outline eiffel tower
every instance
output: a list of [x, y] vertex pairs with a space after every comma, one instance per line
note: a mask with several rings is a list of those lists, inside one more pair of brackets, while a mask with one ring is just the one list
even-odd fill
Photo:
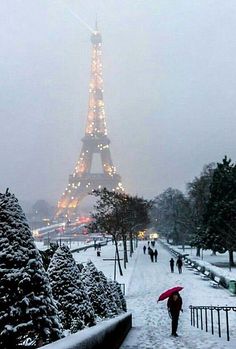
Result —
[[[89, 101], [85, 135], [82, 139], [82, 148], [79, 159], [72, 174], [69, 177], [69, 182], [59, 201], [56, 216], [63, 216], [71, 218], [77, 214], [80, 201], [95, 189], [100, 189], [105, 187], [109, 190], [124, 191], [121, 181], [120, 175], [116, 173], [116, 169], [113, 165], [110, 150], [110, 141], [107, 135], [106, 121], [103, 96], [102, 57], [102, 38], [100, 32], [96, 29], [91, 36], [92, 48], [91, 77], [89, 87]], [[102, 166], [102, 173], [91, 173], [93, 157], [96, 153], [100, 154]]]

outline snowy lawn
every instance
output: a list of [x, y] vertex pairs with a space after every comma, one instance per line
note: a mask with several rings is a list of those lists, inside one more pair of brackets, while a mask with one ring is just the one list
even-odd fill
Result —
[[236, 280], [236, 267], [232, 268], [231, 272], [228, 268], [228, 262], [227, 257], [228, 259], [228, 253], [212, 255], [212, 251], [210, 250], [206, 250], [204, 256], [201, 252], [201, 257], [197, 257], [196, 254], [196, 249], [191, 249], [191, 248], [183, 250], [180, 246], [176, 246], [167, 244], [163, 239], [162, 241], [163, 243], [179, 253], [185, 254], [187, 253], [190, 255], [186, 257], [192, 261], [196, 261], [200, 266], [203, 266], [208, 270], [212, 271], [215, 275], [224, 277], [227, 282], [227, 283], [231, 280]]
[[[223, 253], [221, 254], [217, 252], [216, 255], [212, 254], [212, 250], [207, 250], [201, 251], [201, 256], [199, 257], [196, 256], [196, 249], [191, 247], [187, 246], [185, 250], [183, 252], [182, 246], [180, 246], [168, 245], [172, 248], [173, 248], [180, 253], [185, 254], [185, 253], [189, 254], [189, 258], [196, 260], [202, 260], [210, 263], [216, 266], [218, 266], [225, 270], [225, 271], [229, 271], [228, 265], [229, 259], [228, 252]], [[233, 267], [231, 273], [235, 275], [235, 279], [236, 277], [236, 267]], [[236, 263], [236, 252], [234, 252], [234, 260]], [[166, 244], [167, 244], [165, 240], [162, 241]]]
[[[99, 257], [97, 256], [97, 252], [94, 248], [90, 248], [85, 251], [73, 252], [73, 256], [77, 263], [86, 263], [90, 259], [95, 265], [97, 269], [103, 271], [103, 272], [107, 278], [114, 279], [114, 268], [115, 264], [114, 260], [115, 254], [115, 246], [110, 241], [107, 246], [101, 246], [101, 256]], [[123, 274], [123, 276], [120, 276], [118, 268], [118, 264], [116, 261], [116, 280], [120, 283], [125, 284], [127, 290], [127, 288], [133, 269], [137, 256], [137, 252], [134, 252], [132, 258], [129, 258], [129, 262], [126, 266], [126, 269], [124, 269], [123, 261], [122, 259], [121, 263]], [[120, 258], [123, 259], [123, 247], [121, 243], [119, 245], [119, 250]], [[106, 260], [108, 259], [114, 259], [112, 260]]]

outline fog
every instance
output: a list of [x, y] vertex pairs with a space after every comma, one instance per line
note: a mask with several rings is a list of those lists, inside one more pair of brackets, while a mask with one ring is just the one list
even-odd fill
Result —
[[225, 154], [236, 161], [236, 39], [236, 0], [68, 0], [64, 1], [40, 0], [1, 0], [0, 25], [0, 37], [1, 43], [0, 66], [1, 85], [0, 90], [0, 162], [1, 166], [0, 187], [2, 193], [8, 186], [21, 200], [32, 201], [44, 198], [54, 205], [67, 185], [69, 175], [73, 170], [79, 156], [86, 124], [91, 51], [90, 32], [72, 12], [81, 17], [89, 26], [94, 27], [96, 16], [103, 39], [104, 95], [107, 121], [113, 162], [122, 178], [123, 184], [129, 193], [151, 198], [170, 186], [183, 190], [186, 184], [199, 174], [204, 164], [222, 159]]

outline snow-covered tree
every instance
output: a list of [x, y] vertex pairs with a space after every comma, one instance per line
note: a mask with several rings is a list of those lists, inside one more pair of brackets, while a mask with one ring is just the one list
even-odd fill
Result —
[[41, 257], [36, 247], [24, 213], [15, 196], [10, 194], [7, 189], [6, 194], [0, 194], [0, 348], [15, 348], [26, 340], [32, 339], [38, 347], [39, 346], [56, 340], [62, 337], [62, 327], [58, 315], [58, 311], [54, 302], [51, 289], [48, 278], [43, 266]]
[[119, 292], [118, 291], [116, 281], [109, 280], [108, 283], [110, 286], [110, 290], [111, 288], [112, 295], [115, 301], [118, 311], [119, 315], [122, 311], [122, 303]]
[[229, 268], [234, 264], [233, 257], [233, 253], [236, 249], [236, 164], [232, 163], [231, 160], [226, 157], [222, 161], [222, 163], [217, 163], [217, 166], [213, 173], [212, 181], [210, 187], [210, 195], [205, 216], [206, 231], [205, 236], [205, 241], [204, 242], [207, 248], [211, 248], [215, 251], [222, 252], [229, 251]]
[[91, 326], [95, 324], [95, 320], [93, 308], [83, 284], [80, 278], [79, 270], [73, 257], [68, 247], [64, 245], [57, 249], [52, 258], [48, 268], [48, 273], [54, 297], [58, 301], [59, 314], [65, 329], [71, 330], [71, 332], [75, 332], [87, 326]]
[[114, 288], [116, 291], [118, 295], [121, 305], [121, 310], [125, 311], [126, 312], [127, 310], [126, 301], [122, 292], [120, 284], [116, 281], [113, 281]]
[[90, 261], [88, 261], [81, 273], [81, 278], [85, 286], [86, 290], [94, 309], [95, 313], [98, 317], [103, 318], [108, 317], [109, 312], [108, 307], [108, 302], [106, 296], [104, 287], [102, 282], [101, 282], [99, 273], [94, 264]]
[[154, 215], [157, 220], [157, 229], [164, 235], [168, 238], [172, 238], [175, 245], [181, 243], [184, 245], [189, 238], [189, 233], [191, 229], [192, 225], [191, 218], [191, 212], [189, 202], [187, 197], [178, 189], [169, 188], [155, 198], [155, 211]]
[[105, 291], [106, 299], [107, 297], [108, 309], [108, 316], [111, 317], [112, 317], [118, 314], [119, 312], [114, 298], [112, 292], [110, 285], [107, 279], [102, 271], [99, 271], [100, 280], [102, 283]]
[[52, 242], [51, 241], [49, 248], [45, 250], [39, 251], [40, 252], [45, 270], [47, 270], [51, 259], [53, 255], [58, 247], [58, 243]]
[[122, 192], [110, 191], [105, 188], [97, 190], [93, 190], [92, 195], [96, 197], [97, 199], [92, 216], [93, 220], [89, 227], [91, 231], [99, 231], [105, 234], [109, 232], [114, 242], [118, 267], [121, 277], [123, 273], [121, 265], [118, 244], [119, 240], [123, 240], [124, 252], [124, 268], [126, 268], [126, 263], [128, 262], [127, 241], [128, 239], [130, 242], [130, 257], [134, 251], [133, 240], [137, 233], [137, 228], [146, 228], [149, 222], [149, 211], [152, 205], [151, 201], [147, 201], [136, 196], [131, 196]]
[[122, 307], [122, 310], [126, 312], [127, 310], [127, 308], [126, 301], [122, 292], [121, 287], [119, 283], [115, 281], [116, 286], [118, 294], [119, 295]]
[[208, 202], [210, 197], [210, 187], [212, 180], [213, 173], [216, 166], [213, 162], [209, 164], [204, 166], [202, 171], [199, 177], [195, 177], [193, 181], [187, 184], [187, 188], [191, 212], [192, 229], [192, 236], [190, 242], [192, 246], [196, 246], [197, 250], [197, 256], [200, 256], [200, 249], [205, 247], [204, 244], [204, 239], [206, 228], [204, 221], [204, 217], [206, 213], [207, 209]]

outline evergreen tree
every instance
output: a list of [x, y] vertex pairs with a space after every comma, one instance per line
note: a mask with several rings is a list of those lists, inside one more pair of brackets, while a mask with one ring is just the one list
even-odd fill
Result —
[[121, 306], [122, 310], [126, 312], [127, 310], [127, 308], [126, 301], [122, 292], [120, 284], [116, 281], [114, 281], [115, 286], [117, 290], [117, 292], [119, 296], [121, 302]]
[[204, 221], [204, 216], [205, 216], [210, 195], [210, 187], [212, 180], [214, 170], [216, 166], [213, 162], [209, 164], [204, 166], [202, 171], [199, 177], [195, 177], [193, 181], [187, 184], [190, 205], [191, 211], [191, 218], [193, 225], [193, 232], [191, 240], [191, 245], [197, 247], [197, 256], [200, 256], [200, 249], [205, 247], [204, 243], [204, 239], [206, 228]]
[[115, 301], [118, 311], [118, 313], [122, 313], [123, 309], [122, 303], [119, 292], [118, 291], [117, 285], [116, 281], [109, 280], [108, 283], [110, 286], [112, 293], [112, 295]]
[[51, 241], [49, 248], [45, 250], [41, 251], [38, 252], [40, 252], [45, 270], [47, 270], [51, 259], [53, 255], [57, 249], [58, 247], [58, 243], [52, 242]]
[[88, 294], [96, 315], [101, 318], [103, 318], [108, 317], [109, 313], [108, 308], [108, 302], [106, 298], [105, 290], [102, 282], [101, 281], [99, 273], [94, 264], [90, 261], [88, 261], [86, 265], [83, 269], [81, 273], [81, 278], [85, 286], [87, 294]]
[[31, 340], [35, 342], [36, 346], [42, 345], [59, 339], [62, 335], [62, 327], [58, 315], [58, 311], [54, 302], [51, 289], [48, 278], [43, 266], [41, 257], [36, 247], [29, 227], [24, 214], [15, 196], [10, 194], [8, 191], [4, 194], [0, 194], [0, 346], [2, 349], [7, 348], [15, 348], [27, 340]]
[[48, 268], [49, 277], [54, 297], [58, 301], [59, 314], [65, 329], [71, 330], [71, 332], [75, 332], [87, 326], [91, 326], [95, 324], [94, 312], [92, 306], [86, 293], [82, 282], [80, 278], [79, 270], [68, 246], [63, 245], [57, 249], [52, 258]]
[[108, 316], [111, 317], [112, 317], [118, 314], [118, 310], [112, 292], [110, 285], [107, 280], [107, 279], [102, 271], [99, 271], [100, 280], [102, 283], [105, 291], [105, 295], [107, 300], [108, 306]]
[[229, 251], [229, 268], [233, 263], [233, 258], [232, 260], [233, 253], [236, 249], [236, 165], [232, 164], [231, 160], [225, 157], [222, 162], [217, 164], [217, 168], [214, 171], [212, 181], [210, 188], [210, 196], [205, 217], [205, 223], [207, 227], [205, 237], [205, 243], [207, 247], [219, 252]]

